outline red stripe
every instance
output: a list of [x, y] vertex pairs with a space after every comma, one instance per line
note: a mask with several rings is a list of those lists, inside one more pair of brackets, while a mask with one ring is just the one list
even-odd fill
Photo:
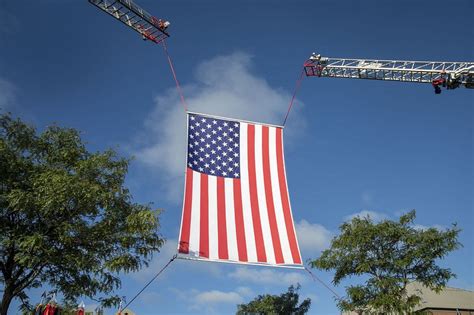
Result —
[[283, 157], [282, 138], [282, 129], [277, 127], [276, 132], [276, 138], [277, 160], [278, 173], [280, 190], [281, 192], [282, 202], [286, 228], [293, 260], [294, 264], [301, 264], [301, 258], [299, 254], [293, 223], [290, 207], [285, 173]]
[[183, 210], [183, 214], [179, 247], [178, 251], [180, 253], [189, 254], [189, 242], [190, 234], [191, 214], [192, 196], [193, 176], [193, 171], [188, 167], [186, 173], [185, 196]]
[[263, 125], [262, 130], [262, 148], [263, 168], [265, 195], [268, 213], [269, 222], [273, 246], [276, 262], [278, 264], [284, 263], [284, 261], [281, 246], [276, 218], [273, 196], [272, 190], [270, 169], [269, 150], [269, 127]]
[[248, 136], [247, 140], [248, 158], [248, 170], [249, 182], [250, 196], [251, 208], [253, 223], [257, 255], [257, 262], [267, 262], [263, 238], [259, 210], [256, 181], [255, 156], [255, 126], [248, 123]]
[[209, 209], [208, 205], [209, 201], [208, 192], [208, 175], [201, 173], [201, 182], [200, 187], [201, 185], [200, 204], [200, 237], [199, 256], [209, 258]]
[[225, 178], [223, 177], [217, 177], [217, 211], [218, 233], [218, 253], [219, 259], [228, 259], [227, 233], [226, 222], [226, 215], [225, 192], [225, 186], [224, 182]]
[[242, 203], [241, 184], [240, 179], [233, 179], [234, 197], [234, 205], [235, 217], [236, 233], [237, 245], [238, 251], [239, 261], [247, 262], [248, 260], [247, 256], [246, 241], [244, 223], [243, 216]]

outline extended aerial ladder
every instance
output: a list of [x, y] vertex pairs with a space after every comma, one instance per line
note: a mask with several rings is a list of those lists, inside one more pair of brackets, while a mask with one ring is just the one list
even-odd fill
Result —
[[474, 88], [474, 62], [442, 62], [420, 61], [381, 60], [359, 59], [333, 58], [324, 57], [314, 52], [304, 65], [306, 76], [366, 79], [423, 83], [429, 83], [433, 85], [436, 94], [441, 94], [441, 86], [450, 89], [455, 89], [461, 86], [468, 88]]
[[166, 30], [170, 24], [170, 22], [153, 16], [136, 4], [131, 0], [87, 0], [92, 4], [103, 11], [126, 25], [142, 35], [143, 40], [149, 40], [157, 44], [170, 36]]

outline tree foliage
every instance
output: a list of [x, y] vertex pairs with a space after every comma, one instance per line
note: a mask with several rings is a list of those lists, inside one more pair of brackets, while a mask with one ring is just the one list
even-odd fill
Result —
[[376, 224], [368, 217], [363, 218], [357, 217], [345, 223], [340, 226], [341, 234], [332, 240], [330, 248], [324, 251], [319, 258], [311, 262], [311, 266], [324, 270], [335, 270], [333, 282], [337, 285], [345, 278], [356, 276], [362, 276], [367, 279], [363, 285], [353, 285], [346, 288], [347, 298], [339, 300], [338, 306], [345, 311], [356, 311], [360, 313], [393, 313], [400, 314], [408, 312], [419, 303], [420, 299], [416, 294], [408, 294], [406, 289], [409, 282], [416, 281], [433, 290], [438, 292], [445, 286], [450, 278], [455, 276], [450, 269], [441, 267], [437, 264], [438, 260], [444, 257], [450, 252], [462, 245], [456, 240], [460, 230], [454, 224], [452, 228], [442, 231], [435, 228], [422, 229], [414, 228], [415, 210], [401, 216], [398, 221], [385, 220]]
[[286, 314], [301, 315], [308, 312], [312, 301], [307, 297], [299, 306], [299, 296], [298, 291], [300, 288], [300, 284], [295, 288], [293, 285], [288, 288], [288, 291], [279, 295], [268, 295], [270, 294], [260, 295], [247, 304], [242, 304], [238, 305], [237, 315], [256, 314]]
[[[131, 193], [123, 186], [129, 160], [119, 158], [113, 150], [89, 153], [76, 130], [51, 126], [38, 135], [34, 128], [8, 114], [1, 114], [0, 122], [0, 282], [3, 286], [3, 295], [0, 314], [6, 314], [11, 301], [15, 297], [27, 301], [26, 289], [41, 286], [46, 283], [62, 292], [65, 300], [74, 303], [78, 296], [97, 298], [98, 293], [109, 294], [122, 285], [117, 273], [136, 271], [147, 264], [153, 252], [158, 251], [163, 242], [158, 232], [158, 211], [152, 210], [150, 206], [133, 203]], [[117, 297], [100, 299], [106, 305], [117, 302]]]

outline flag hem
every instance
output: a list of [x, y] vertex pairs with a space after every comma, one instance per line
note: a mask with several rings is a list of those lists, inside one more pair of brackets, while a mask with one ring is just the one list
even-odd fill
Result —
[[198, 257], [193, 257], [186, 255], [184, 255], [178, 252], [177, 254], [177, 258], [180, 259], [187, 260], [191, 260], [205, 262], [211, 262], [228, 264], [249, 265], [251, 266], [268, 267], [286, 268], [291, 269], [299, 269], [304, 270], [305, 268], [303, 264], [287, 265], [289, 264], [276, 264], [260, 263], [250, 262], [234, 261], [228, 260], [210, 259], [206, 259]]
[[190, 111], [188, 111], [185, 113], [190, 114], [198, 115], [210, 118], [214, 118], [224, 120], [229, 120], [237, 122], [249, 123], [255, 125], [266, 126], [284, 129], [284, 126], [280, 125], [265, 123], [257, 122], [246, 120], [236, 118], [232, 118], [223, 116], [219, 116], [208, 114]]

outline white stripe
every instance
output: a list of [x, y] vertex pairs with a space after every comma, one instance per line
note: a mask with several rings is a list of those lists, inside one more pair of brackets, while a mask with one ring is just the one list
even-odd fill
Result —
[[218, 259], [218, 232], [217, 209], [217, 177], [215, 176], [208, 175], [208, 198], [209, 205], [208, 203], [209, 209], [209, 259]]
[[189, 249], [189, 255], [199, 257], [200, 228], [200, 181], [201, 183], [200, 173], [193, 171], [192, 199], [191, 214], [190, 230]]
[[242, 205], [243, 216], [246, 244], [248, 262], [257, 262], [255, 238], [251, 208], [250, 197], [247, 154], [248, 154], [247, 147], [247, 139], [248, 131], [247, 133], [248, 123], [240, 123], [240, 157], [241, 183]]
[[276, 128], [270, 127], [269, 130], [269, 157], [270, 167], [271, 183], [276, 219], [284, 262], [286, 264], [294, 264], [291, 252], [284, 216], [278, 174], [276, 147]]
[[234, 206], [233, 183], [233, 178], [225, 178], [224, 182], [225, 190], [226, 219], [227, 237], [227, 244], [228, 248], [229, 260], [238, 261], [238, 252], [236, 234], [235, 217]]
[[284, 174], [284, 177], [287, 189], [288, 200], [291, 220], [291, 224], [293, 225], [293, 230], [295, 235], [296, 245], [299, 257], [302, 259], [301, 252], [299, 246], [298, 237], [297, 235], [292, 212], [291, 199], [289, 195], [289, 188], [286, 173], [285, 153], [284, 152], [284, 146], [283, 129], [282, 132], [281, 142], [282, 150], [282, 158]]
[[262, 126], [256, 124], [255, 129], [255, 164], [257, 193], [260, 217], [261, 222], [263, 239], [266, 253], [267, 262], [271, 264], [275, 264], [275, 254], [271, 234], [266, 198], [264, 181], [263, 160], [263, 150], [264, 150], [262, 142]]

